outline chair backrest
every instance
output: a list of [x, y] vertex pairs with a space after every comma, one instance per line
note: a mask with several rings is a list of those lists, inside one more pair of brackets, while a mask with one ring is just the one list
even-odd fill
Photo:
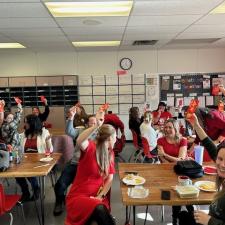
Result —
[[150, 146], [149, 145], [148, 140], [144, 137], [140, 138], [142, 139], [142, 144], [144, 155], [150, 158], [152, 158], [153, 157], [150, 152], [151, 150]]
[[0, 184], [0, 216], [4, 214], [5, 212], [4, 207], [5, 203], [4, 192], [3, 186], [4, 185]]
[[139, 149], [140, 147], [138, 143], [138, 137], [136, 132], [132, 129], [131, 129], [133, 140], [133, 144], [136, 149]]

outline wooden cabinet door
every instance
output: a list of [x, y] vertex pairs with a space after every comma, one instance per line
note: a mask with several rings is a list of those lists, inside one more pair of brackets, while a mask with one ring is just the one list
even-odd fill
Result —
[[30, 86], [30, 87], [34, 86], [34, 87], [36, 86], [35, 81], [35, 77], [10, 77], [9, 80], [9, 86], [12, 87], [25, 87]]

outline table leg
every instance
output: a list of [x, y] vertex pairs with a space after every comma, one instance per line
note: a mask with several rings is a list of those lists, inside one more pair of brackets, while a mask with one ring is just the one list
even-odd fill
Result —
[[162, 205], [161, 208], [161, 222], [164, 222], [164, 205]]
[[133, 225], [135, 225], [136, 221], [136, 206], [133, 206]]
[[45, 217], [44, 202], [45, 194], [45, 190], [44, 185], [45, 187], [44, 183], [45, 185], [45, 177], [43, 176], [41, 177], [39, 177], [40, 189], [40, 201], [41, 217], [42, 225], [46, 224], [45, 223]]

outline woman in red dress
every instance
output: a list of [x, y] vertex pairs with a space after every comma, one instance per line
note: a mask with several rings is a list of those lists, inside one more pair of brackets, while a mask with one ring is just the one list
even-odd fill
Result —
[[[110, 125], [106, 124], [102, 125], [104, 118], [104, 114], [100, 112], [96, 116], [98, 123], [98, 125], [87, 129], [81, 133], [77, 140], [77, 145], [80, 146], [81, 152], [81, 156], [78, 167], [77, 174], [69, 193], [68, 194], [66, 200], [67, 215], [65, 223], [67, 225], [84, 225], [91, 224], [94, 222], [100, 225], [114, 225], [115, 221], [110, 214], [110, 209], [109, 200], [106, 196], [110, 190], [113, 178], [113, 174], [115, 173], [113, 147], [116, 141], [116, 133], [114, 128]], [[88, 140], [88, 137], [98, 129], [98, 133], [95, 142]]]

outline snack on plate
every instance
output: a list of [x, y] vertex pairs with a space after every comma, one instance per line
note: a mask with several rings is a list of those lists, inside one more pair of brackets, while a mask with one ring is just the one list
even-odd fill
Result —
[[133, 180], [134, 176], [133, 174], [128, 174], [125, 178], [128, 180]]
[[199, 185], [200, 188], [205, 190], [212, 191], [216, 190], [216, 188], [215, 183], [203, 183]]
[[137, 178], [134, 179], [136, 184], [141, 184], [143, 181], [143, 179]]

